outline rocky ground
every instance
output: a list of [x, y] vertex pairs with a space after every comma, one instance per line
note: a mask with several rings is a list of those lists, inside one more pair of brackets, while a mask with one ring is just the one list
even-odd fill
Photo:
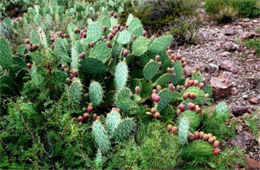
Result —
[[[230, 112], [232, 117], [239, 120], [240, 126], [237, 127], [238, 135], [232, 140], [231, 144], [245, 149], [249, 164], [253, 164], [260, 168], [259, 158], [260, 152], [259, 153], [260, 138], [256, 139], [245, 124], [243, 120], [237, 117], [247, 114], [257, 113], [260, 117], [260, 57], [255, 56], [255, 50], [248, 49], [239, 42], [243, 39], [248, 39], [256, 37], [260, 37], [260, 33], [255, 30], [260, 29], [260, 18], [249, 19], [247, 18], [239, 19], [231, 23], [222, 25], [216, 23], [207, 17], [204, 11], [200, 11], [202, 15], [206, 16], [198, 32], [199, 42], [195, 45], [191, 45], [179, 46], [172, 49], [175, 53], [179, 52], [187, 59], [188, 63], [185, 69], [187, 75], [195, 68], [191, 68], [199, 65], [206, 82], [210, 83], [213, 87], [217, 102], [225, 101], [229, 106]], [[260, 124], [258, 128], [260, 129]]]

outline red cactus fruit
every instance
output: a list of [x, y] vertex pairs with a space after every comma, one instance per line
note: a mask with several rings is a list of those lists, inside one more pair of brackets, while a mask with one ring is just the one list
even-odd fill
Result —
[[103, 31], [106, 32], [107, 28], [106, 26], [103, 26]]
[[94, 42], [90, 42], [89, 45], [89, 47], [92, 47], [90, 48], [94, 47]]
[[204, 88], [204, 83], [201, 82], [199, 85], [200, 89]]
[[118, 108], [114, 108], [116, 107], [112, 108], [112, 111], [115, 111], [119, 113], [122, 111]]
[[87, 119], [89, 116], [89, 114], [88, 113], [84, 113], [83, 115], [83, 119]]
[[158, 55], [156, 55], [155, 60], [158, 61], [160, 60], [160, 56]]
[[157, 112], [152, 116], [155, 118], [159, 118], [160, 117], [160, 113], [158, 112]]
[[25, 44], [30, 44], [30, 40], [28, 39], [26, 39], [24, 40]]
[[110, 17], [114, 16], [115, 12], [113, 10], [110, 14]]
[[196, 71], [200, 71], [200, 66], [197, 66], [195, 67]]
[[114, 35], [111, 33], [108, 34], [108, 39], [111, 40], [113, 39]]
[[196, 105], [195, 108], [195, 112], [200, 113], [201, 111], [200, 107], [198, 106], [200, 105]]
[[192, 103], [188, 103], [188, 109], [193, 111], [195, 109], [195, 105]]
[[189, 83], [187, 83], [189, 82], [185, 83], [184, 87], [187, 89], [188, 87], [189, 89]]
[[126, 57], [128, 54], [128, 50], [126, 48], [123, 52], [123, 56]]
[[143, 32], [143, 36], [146, 36], [147, 35], [147, 31], [144, 30]]
[[204, 98], [208, 98], [209, 96], [209, 94], [207, 92], [204, 96]]
[[189, 136], [189, 140], [193, 141], [195, 136], [193, 135], [195, 134], [190, 133]]
[[199, 133], [199, 138], [202, 139], [203, 139], [204, 132], [202, 131], [200, 132]]
[[183, 96], [184, 101], [185, 100], [189, 98], [189, 93], [184, 93]]
[[112, 48], [112, 43], [109, 41], [107, 41], [106, 44], [109, 48]]
[[86, 54], [84, 53], [86, 52], [81, 52], [83, 53], [80, 53], [79, 57], [80, 59], [84, 59]]
[[101, 40], [104, 41], [106, 38], [106, 36], [101, 36]]
[[94, 113], [92, 116], [94, 120], [95, 119], [97, 118], [97, 114]]
[[177, 111], [178, 116], [179, 115], [181, 114], [181, 110], [179, 108]]
[[157, 93], [157, 90], [155, 89], [153, 89], [152, 93], [155, 94]]
[[214, 141], [212, 137], [208, 139], [208, 142], [212, 144]]
[[172, 133], [175, 133], [173, 134], [177, 133], [178, 129], [177, 126], [173, 126], [172, 129]]
[[78, 118], [77, 118], [79, 122], [82, 122], [83, 121], [83, 117], [82, 116], [78, 116]]
[[31, 63], [27, 63], [27, 68], [30, 69], [31, 69], [32, 65]]
[[167, 69], [167, 73], [171, 73], [171, 68], [169, 66]]
[[194, 86], [197, 86], [199, 82], [197, 81], [199, 80], [194, 80]]
[[219, 148], [215, 148], [213, 152], [213, 155], [215, 155], [219, 154], [221, 150]]
[[53, 38], [52, 36], [50, 39], [51, 42], [54, 42], [55, 40], [54, 36]]
[[153, 114], [156, 112], [156, 108], [152, 108], [151, 111], [152, 115]]
[[214, 149], [215, 148], [219, 147], [219, 141], [217, 140], [215, 140], [213, 144]]
[[195, 140], [199, 138], [199, 133], [200, 132], [196, 131], [194, 133], [194, 138]]
[[204, 134], [203, 136], [203, 140], [206, 141], [207, 141], [209, 137], [208, 134]]
[[194, 84], [194, 80], [190, 80], [189, 82], [189, 86], [193, 86]]
[[170, 131], [172, 130], [173, 126], [169, 124], [167, 127], [167, 130]]
[[182, 112], [186, 111], [185, 110], [185, 105], [184, 104], [180, 104], [179, 108], [181, 111]]
[[141, 93], [141, 89], [140, 86], [136, 86], [135, 89], [135, 93], [139, 95]]
[[89, 105], [87, 109], [87, 112], [91, 113], [93, 110], [93, 106], [91, 105]]
[[154, 102], [158, 103], [160, 100], [160, 96], [159, 95], [155, 95], [153, 98]]

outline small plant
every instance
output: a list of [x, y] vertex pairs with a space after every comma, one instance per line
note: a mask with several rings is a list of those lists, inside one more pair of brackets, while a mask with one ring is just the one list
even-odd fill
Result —
[[255, 38], [257, 39], [252, 39], [244, 41], [243, 44], [247, 46], [249, 48], [253, 50], [257, 50], [255, 52], [256, 56], [260, 57], [260, 39]]

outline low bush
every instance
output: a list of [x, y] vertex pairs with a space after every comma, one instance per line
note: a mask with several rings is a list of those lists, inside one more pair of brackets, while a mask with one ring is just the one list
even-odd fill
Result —
[[258, 38], [253, 39], [247, 40], [243, 42], [244, 44], [244, 45], [253, 50], [256, 50], [255, 55], [256, 53], [256, 56], [260, 57], [260, 39]]
[[206, 0], [205, 3], [204, 7], [206, 11], [214, 17], [217, 21], [222, 22], [228, 22], [233, 20], [237, 18], [238, 17], [256, 17], [260, 15], [260, 2], [257, 0], [227, 0], [229, 1], [223, 0]]

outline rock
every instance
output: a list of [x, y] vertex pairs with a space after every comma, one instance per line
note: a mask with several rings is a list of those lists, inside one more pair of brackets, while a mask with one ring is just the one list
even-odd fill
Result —
[[246, 160], [248, 167], [248, 169], [260, 169], [260, 161], [259, 161], [249, 158], [244, 159]]
[[253, 23], [258, 23], [258, 21], [256, 20], [252, 20]]
[[203, 31], [201, 34], [202, 38], [207, 41], [208, 41], [210, 37], [210, 33], [206, 31]]
[[256, 97], [254, 97], [249, 100], [252, 104], [259, 104], [259, 99]]
[[207, 72], [215, 76], [217, 76], [219, 72], [219, 68], [216, 64], [210, 63], [206, 69]]
[[184, 72], [186, 76], [191, 76], [194, 70], [192, 67], [186, 66], [184, 68]]
[[253, 58], [254, 56], [254, 54], [250, 54], [249, 53], [248, 58]]
[[234, 29], [230, 28], [229, 28], [225, 30], [224, 34], [228, 36], [230, 35], [234, 35], [235, 33]]
[[241, 35], [241, 39], [245, 40], [253, 38], [259, 36], [259, 35], [253, 32], [245, 32]]
[[232, 113], [236, 116], [240, 116], [244, 114], [245, 113], [249, 112], [249, 107], [245, 106], [236, 106], [232, 107]]
[[227, 51], [220, 53], [220, 56], [223, 57], [227, 57], [231, 56], [231, 53]]
[[239, 49], [239, 45], [238, 45], [235, 43], [228, 41], [230, 42], [227, 42], [223, 44], [222, 45], [223, 48], [228, 51], [234, 51]]
[[241, 97], [246, 100], [250, 97], [246, 94]]
[[220, 68], [226, 71], [233, 71], [231, 70], [235, 67], [233, 62], [229, 60], [223, 60], [225, 61], [221, 61], [220, 64]]
[[234, 95], [236, 95], [238, 92], [237, 88], [235, 87], [234, 86], [231, 90], [231, 94]]
[[254, 138], [252, 134], [248, 132], [244, 131], [240, 133], [231, 141], [232, 146], [233, 145], [238, 146], [243, 149], [245, 150], [247, 147], [247, 143], [250, 143], [253, 139], [254, 141]]
[[251, 20], [249, 18], [245, 18], [244, 17], [243, 22], [249, 22]]
[[230, 73], [226, 72], [224, 72], [217, 77], [212, 77], [210, 80], [210, 84], [213, 88], [214, 96], [217, 98], [223, 97], [228, 95], [229, 94], [230, 94], [232, 86], [232, 82], [231, 78]]

